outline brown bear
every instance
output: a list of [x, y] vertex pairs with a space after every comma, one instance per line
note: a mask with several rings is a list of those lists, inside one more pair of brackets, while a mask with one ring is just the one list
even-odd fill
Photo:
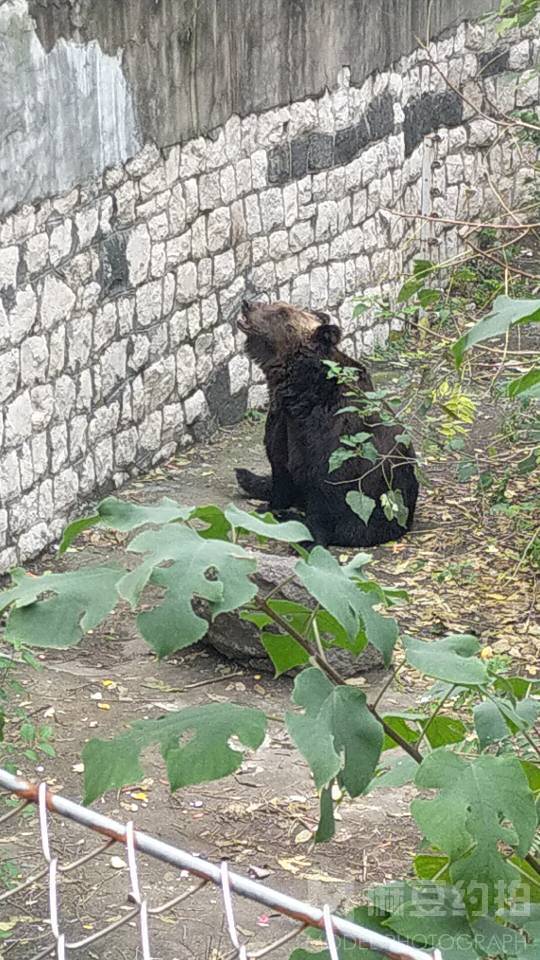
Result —
[[[364, 415], [351, 408], [346, 386], [330, 376], [325, 360], [357, 370], [357, 385], [363, 393], [374, 390], [371, 378], [363, 364], [343, 354], [337, 347], [342, 333], [326, 314], [301, 310], [283, 302], [269, 303], [243, 301], [238, 327], [247, 335], [246, 349], [248, 354], [264, 370], [269, 390], [269, 408], [265, 431], [265, 446], [271, 469], [271, 476], [258, 476], [245, 469], [236, 470], [238, 483], [250, 498], [268, 501], [268, 509], [278, 515], [293, 508], [299, 511], [316, 544], [355, 547], [372, 546], [401, 538], [411, 528], [418, 492], [414, 449], [399, 440], [404, 428], [395, 423], [387, 424], [379, 415]], [[331, 473], [329, 467], [330, 456], [340, 447], [340, 437], [369, 433], [371, 458], [354, 455]], [[347, 493], [359, 489], [359, 479], [362, 493], [376, 503], [367, 523], [348, 505]], [[380, 498], [391, 490], [401, 491], [407, 520], [387, 517]], [[379, 456], [375, 460], [373, 447]]]

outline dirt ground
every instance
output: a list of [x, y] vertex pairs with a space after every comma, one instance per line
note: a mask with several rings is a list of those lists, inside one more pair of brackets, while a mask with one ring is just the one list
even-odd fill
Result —
[[[169, 794], [160, 757], [149, 753], [144, 759], [147, 779], [95, 804], [96, 809], [124, 821], [133, 818], [140, 830], [216, 862], [227, 857], [234, 869], [315, 904], [347, 908], [367, 886], [405, 875], [418, 839], [408, 808], [414, 788], [381, 791], [340, 807], [337, 836], [332, 843], [315, 847], [309, 838], [317, 823], [318, 805], [307, 768], [288, 739], [282, 719], [289, 702], [291, 681], [252, 672], [201, 649], [159, 663], [136, 633], [131, 619], [115, 618], [70, 652], [49, 651], [40, 656], [42, 671], [20, 673], [23, 689], [19, 700], [36, 720], [47, 716], [54, 727], [57, 757], [20, 766], [25, 776], [45, 778], [54, 789], [78, 801], [82, 795], [81, 750], [87, 738], [112, 736], [135, 718], [156, 718], [169, 710], [223, 700], [263, 708], [270, 719], [268, 740], [253, 756], [248, 754], [240, 772], [226, 780]], [[374, 549], [373, 573], [386, 583], [409, 589], [413, 600], [396, 613], [403, 630], [431, 637], [450, 632], [474, 632], [500, 652], [510, 652], [519, 669], [531, 669], [540, 632], [535, 618], [536, 580], [523, 568], [514, 573], [522, 552], [519, 542], [501, 549], [497, 520], [483, 526], [476, 502], [466, 486], [456, 490], [451, 467], [435, 462], [428, 464], [431, 486], [422, 491], [414, 532], [402, 542]], [[184, 503], [249, 506], [238, 494], [233, 466], [263, 467], [262, 423], [246, 420], [131, 484], [121, 495], [140, 502], [168, 496]], [[60, 882], [62, 924], [69, 941], [76, 941], [130, 911], [124, 850], [108, 848], [100, 857], [65, 875]], [[152, 956], [157, 960], [178, 960], [187, 956], [217, 958], [230, 952], [219, 889], [207, 888], [171, 911], [167, 909], [151, 918]], [[16, 922], [0, 950], [3, 960], [28, 960], [41, 954], [49, 939], [45, 880], [0, 905], [0, 921]], [[0, 861], [16, 861], [24, 878], [41, 866], [36, 815], [31, 811], [0, 828]], [[33, 569], [71, 570], [83, 564], [123, 558], [115, 533], [92, 530], [63, 558], [44, 557]], [[290, 929], [289, 922], [239, 898], [234, 902], [238, 927], [250, 950], [264, 946]], [[141, 857], [141, 888], [154, 908], [191, 886], [189, 877]], [[76, 955], [113, 960], [142, 956], [134, 921]], [[56, 817], [51, 823], [52, 843], [62, 864], [80, 857], [96, 844], [96, 837]], [[397, 689], [385, 698], [386, 708], [411, 707], [423, 693], [417, 675], [404, 669]], [[386, 677], [373, 673], [364, 680], [369, 699], [374, 697]], [[272, 955], [287, 958], [292, 947], [288, 944]]]

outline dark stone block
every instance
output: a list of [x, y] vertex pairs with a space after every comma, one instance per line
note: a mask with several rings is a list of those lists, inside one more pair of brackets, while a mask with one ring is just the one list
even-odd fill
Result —
[[437, 95], [438, 101], [434, 129], [443, 126], [450, 128], [458, 126], [463, 122], [463, 102], [460, 96], [452, 91], [447, 91], [441, 94]]
[[289, 143], [275, 147], [268, 153], [268, 181], [272, 184], [282, 184], [288, 181], [291, 177], [291, 150]]
[[299, 179], [303, 177], [307, 174], [308, 166], [308, 149], [309, 145], [306, 138], [297, 138], [291, 142], [291, 173], [293, 179]]
[[418, 144], [422, 142], [423, 138], [442, 126], [453, 127], [460, 125], [463, 120], [463, 102], [460, 96], [450, 90], [443, 93], [427, 93], [408, 104], [405, 108], [404, 132], [405, 144], [405, 155], [409, 157]]
[[358, 146], [358, 150], [359, 152], [369, 144], [370, 140], [370, 133], [367, 122], [366, 117], [364, 115], [356, 126]]
[[479, 56], [480, 76], [485, 77], [495, 76], [509, 70], [509, 50], [499, 48], [488, 52], [481, 53]]
[[235, 394], [231, 395], [229, 375], [227, 365], [223, 364], [218, 368], [209, 384], [205, 387], [205, 395], [211, 416], [221, 425], [231, 425], [241, 420], [247, 410], [247, 387]]
[[332, 166], [334, 162], [334, 139], [331, 135], [319, 133], [312, 133], [309, 137], [308, 160], [308, 170], [311, 172], [320, 171]]
[[352, 161], [358, 155], [358, 126], [351, 126], [336, 132], [335, 140], [334, 161], [335, 165], [345, 165]]
[[112, 234], [103, 241], [100, 246], [100, 263], [98, 281], [102, 288], [104, 299], [129, 289], [129, 272], [126, 254], [126, 247], [127, 243], [126, 234]]
[[370, 141], [377, 141], [385, 138], [394, 132], [394, 117], [393, 100], [389, 93], [384, 93], [374, 99], [367, 108], [365, 117], [370, 134]]

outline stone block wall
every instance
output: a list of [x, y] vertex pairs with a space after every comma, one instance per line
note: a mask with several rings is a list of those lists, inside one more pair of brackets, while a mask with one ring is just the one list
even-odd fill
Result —
[[[0, 224], [0, 571], [36, 554], [58, 537], [69, 517], [84, 510], [84, 500], [97, 498], [220, 425], [239, 420], [247, 409], [264, 405], [266, 390], [244, 354], [235, 321], [242, 297], [281, 299], [326, 310], [340, 319], [346, 350], [360, 354], [388, 335], [388, 326], [368, 314], [353, 320], [354, 295], [394, 296], [398, 279], [418, 252], [446, 260], [459, 249], [456, 219], [485, 216], [497, 202], [489, 182], [512, 204], [526, 189], [531, 162], [521, 145], [498, 142], [499, 127], [485, 115], [496, 105], [506, 112], [539, 104], [539, 78], [534, 72], [525, 83], [522, 73], [540, 60], [540, 46], [534, 26], [505, 42], [478, 26], [464, 24], [429, 47], [436, 68], [420, 49], [355, 87], [346, 66], [340, 71], [335, 88], [321, 96], [242, 118], [234, 115], [211, 135], [160, 150], [150, 141], [132, 158], [62, 194], [17, 207]], [[415, 217], [421, 212], [445, 217], [449, 222], [429, 228]], [[466, 103], [451, 87], [464, 91]]]

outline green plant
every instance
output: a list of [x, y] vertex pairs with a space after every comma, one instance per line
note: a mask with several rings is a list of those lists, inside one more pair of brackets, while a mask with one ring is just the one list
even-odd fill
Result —
[[511, 29], [525, 26], [531, 22], [540, 10], [540, 0], [500, 0], [498, 10], [488, 15], [486, 19], [495, 23], [496, 28], [500, 33], [504, 33]]
[[[529, 917], [516, 915], [523, 896], [532, 911], [540, 900], [540, 867], [534, 851], [540, 793], [540, 750], [533, 732], [540, 711], [539, 684], [509, 675], [506, 662], [489, 663], [477, 638], [454, 634], [431, 642], [400, 636], [391, 608], [407, 598], [403, 592], [384, 588], [368, 575], [370, 557], [362, 553], [343, 565], [321, 546], [307, 554], [297, 543], [309, 540], [308, 531], [298, 522], [279, 523], [229, 507], [189, 508], [166, 499], [145, 507], [108, 497], [93, 516], [74, 523], [66, 530], [61, 549], [66, 550], [81, 531], [95, 524], [136, 536], [127, 543], [131, 567], [85, 567], [77, 572], [30, 577], [16, 569], [12, 587], [0, 594], [0, 609], [7, 611], [6, 640], [32, 647], [65, 647], [78, 643], [85, 632], [98, 626], [121, 600], [127, 600], [136, 614], [138, 630], [160, 658], [195, 643], [208, 630], [208, 619], [235, 610], [259, 628], [261, 640], [278, 673], [296, 669], [292, 708], [285, 718], [289, 735], [310, 767], [322, 807], [316, 841], [329, 840], [334, 833], [334, 789], [353, 798], [384, 787], [414, 782], [423, 793], [412, 803], [411, 812], [424, 839], [414, 863], [415, 879], [373, 890], [370, 908], [359, 908], [372, 924], [416, 944], [441, 947], [444, 960], [463, 957], [453, 949], [459, 937], [467, 942], [466, 960], [489, 956], [483, 948], [485, 935], [511, 938], [521, 953], [500, 952], [491, 955], [525, 959], [539, 936]], [[139, 720], [111, 740], [92, 739], [84, 748], [86, 802], [140, 779], [145, 748], [157, 743], [164, 759], [171, 790], [225, 776], [239, 768], [245, 748], [256, 749], [264, 739], [267, 719], [261, 710], [217, 703], [173, 712], [158, 720]], [[395, 677], [404, 664], [437, 682], [423, 708], [407, 712], [384, 712], [359, 689], [346, 683], [328, 662], [325, 651], [336, 645], [358, 655], [369, 642], [380, 651], [388, 667], [398, 651]], [[294, 574], [311, 597], [311, 604], [291, 603], [276, 590], [264, 597], [253, 582], [257, 556], [246, 549], [252, 537], [294, 544], [299, 552]]]
[[25, 707], [17, 704], [16, 697], [25, 691], [18, 678], [20, 670], [26, 668], [39, 669], [39, 663], [35, 658], [28, 646], [13, 638], [9, 643], [10, 653], [0, 654], [0, 761], [5, 767], [14, 771], [18, 763], [24, 758], [34, 763], [38, 763], [42, 757], [54, 757], [56, 753], [52, 742], [54, 738], [53, 728], [48, 724], [36, 723]]

